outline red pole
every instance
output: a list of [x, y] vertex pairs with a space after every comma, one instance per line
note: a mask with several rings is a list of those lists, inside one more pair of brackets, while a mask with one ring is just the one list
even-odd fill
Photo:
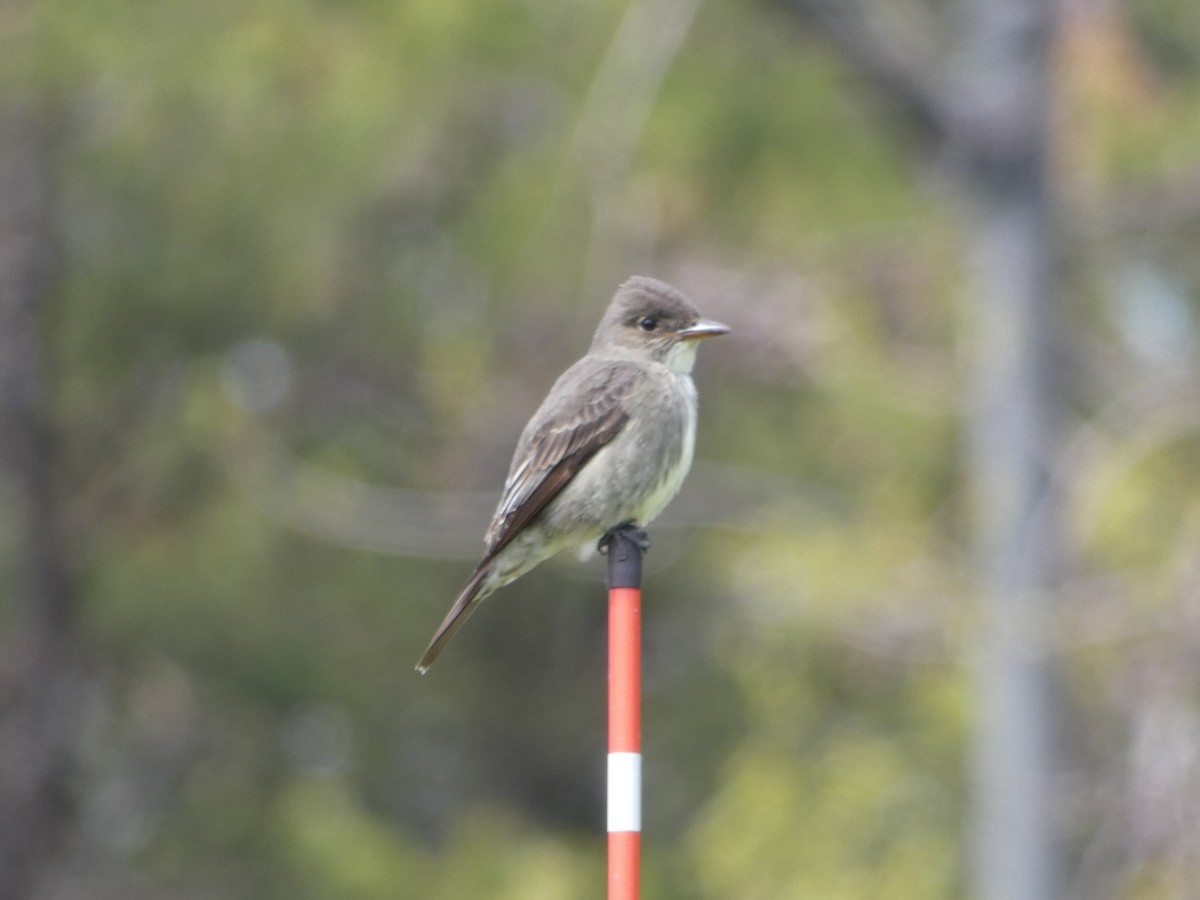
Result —
[[638, 900], [639, 890], [641, 807], [641, 554], [646, 542], [645, 534], [632, 529], [618, 529], [611, 532], [608, 545], [609, 571], [609, 676], [607, 793], [608, 865], [608, 900]]

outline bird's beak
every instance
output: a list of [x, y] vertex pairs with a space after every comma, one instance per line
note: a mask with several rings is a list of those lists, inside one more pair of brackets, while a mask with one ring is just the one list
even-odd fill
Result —
[[719, 322], [705, 319], [700, 319], [692, 325], [677, 331], [675, 336], [687, 340], [699, 340], [713, 337], [729, 333], [731, 328]]

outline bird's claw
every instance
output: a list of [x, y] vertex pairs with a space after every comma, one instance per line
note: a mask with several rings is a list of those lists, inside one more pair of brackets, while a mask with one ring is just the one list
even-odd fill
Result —
[[614, 541], [619, 539], [627, 540], [633, 544], [644, 554], [650, 547], [650, 539], [648, 533], [633, 522], [625, 522], [611, 529], [603, 535], [598, 544], [598, 548], [601, 554], [607, 554]]

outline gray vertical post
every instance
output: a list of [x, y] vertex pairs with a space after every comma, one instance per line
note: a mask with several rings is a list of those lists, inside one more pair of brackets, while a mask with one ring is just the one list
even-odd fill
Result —
[[1056, 249], [1049, 153], [1050, 47], [1054, 31], [1054, 4], [1048, 0], [964, 0], [965, 27], [954, 135], [972, 204], [969, 267], [969, 363], [973, 367], [969, 410], [969, 458], [983, 605], [976, 674], [978, 720], [974, 756], [974, 896], [982, 900], [1054, 900], [1058, 897], [1059, 853], [1055, 815], [1056, 759], [1054, 733], [1056, 687], [1050, 594], [1058, 565], [1058, 499], [1047, 474], [1055, 453], [1056, 386], [1051, 364], [1056, 292], [1052, 280]]

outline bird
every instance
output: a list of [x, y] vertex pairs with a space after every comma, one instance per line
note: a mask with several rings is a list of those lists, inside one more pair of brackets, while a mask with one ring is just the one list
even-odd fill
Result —
[[486, 533], [484, 554], [429, 643], [415, 669], [425, 674], [446, 644], [483, 600], [563, 549], [574, 548], [585, 561], [609, 531], [621, 525], [641, 529], [648, 525], [678, 492], [692, 463], [697, 421], [697, 394], [691, 375], [700, 341], [730, 332], [729, 326], [702, 317], [681, 290], [649, 276], [632, 276], [619, 286], [594, 334], [589, 350], [559, 377], [520, 435], [494, 516]]

